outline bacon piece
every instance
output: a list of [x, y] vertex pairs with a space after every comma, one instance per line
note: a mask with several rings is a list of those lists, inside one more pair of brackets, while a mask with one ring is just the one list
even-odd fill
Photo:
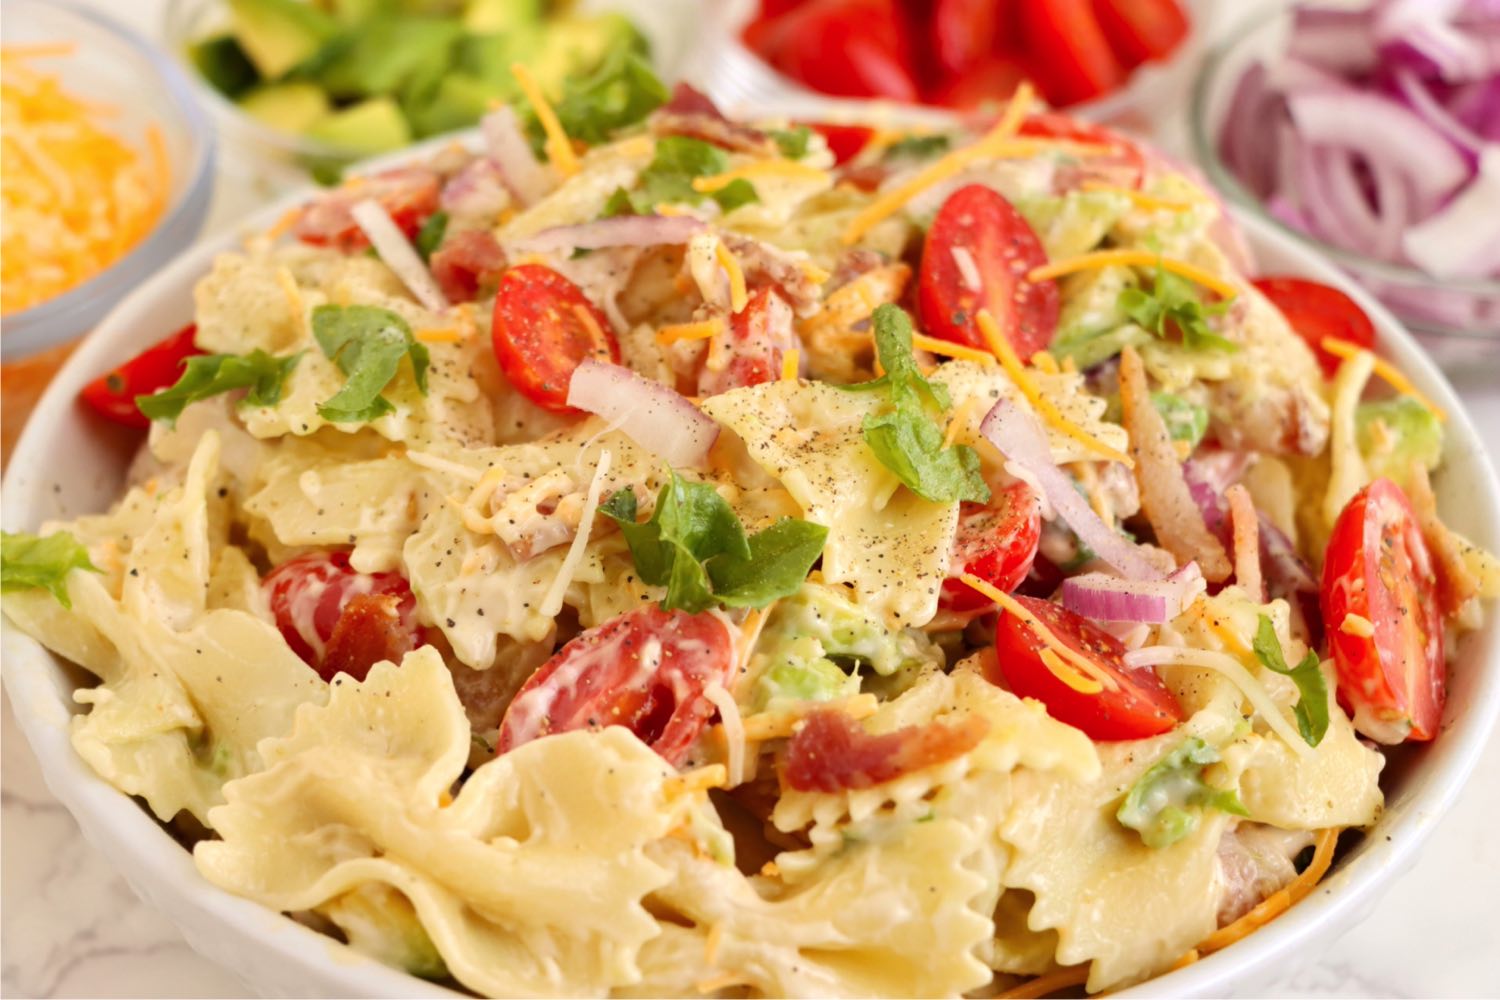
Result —
[[403, 621], [399, 598], [390, 594], [363, 594], [352, 597], [344, 607], [334, 628], [318, 671], [325, 680], [332, 680], [338, 673], [344, 673], [362, 682], [373, 665], [386, 660], [398, 662], [418, 644], [412, 631]]
[[685, 83], [677, 83], [670, 101], [652, 113], [649, 124], [651, 131], [658, 136], [673, 135], [698, 139], [733, 151], [773, 157], [778, 151], [774, 141], [763, 131], [727, 119], [708, 96]]
[[792, 306], [797, 315], [805, 318], [817, 312], [822, 300], [822, 287], [810, 277], [802, 260], [775, 246], [740, 234], [725, 231], [720, 234], [721, 241], [737, 258], [751, 287], [772, 284]]
[[753, 293], [744, 310], [732, 316], [726, 330], [717, 333], [699, 377], [699, 396], [710, 396], [733, 389], [778, 380], [786, 350], [800, 347], [801, 342], [795, 330], [792, 311], [783, 298], [775, 290], [764, 288]]
[[439, 173], [426, 167], [406, 167], [358, 178], [306, 205], [292, 228], [299, 240], [312, 244], [332, 246], [349, 253], [368, 247], [368, 240], [352, 216], [352, 207], [362, 200], [373, 199], [385, 208], [397, 226], [410, 238], [437, 208], [441, 183]]
[[433, 277], [446, 297], [451, 301], [473, 301], [476, 297], [480, 286], [497, 278], [506, 266], [506, 256], [500, 244], [488, 230], [465, 230], [448, 237], [430, 259], [429, 264]]
[[989, 730], [989, 724], [981, 715], [967, 715], [953, 723], [937, 722], [905, 727], [888, 733], [870, 734], [845, 712], [822, 707], [810, 713], [789, 742], [782, 765], [783, 780], [789, 787], [801, 791], [837, 792], [842, 790], [867, 788], [952, 759], [974, 748]]

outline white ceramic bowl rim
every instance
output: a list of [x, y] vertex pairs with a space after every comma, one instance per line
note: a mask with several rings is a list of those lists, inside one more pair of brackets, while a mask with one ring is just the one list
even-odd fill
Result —
[[[86, 835], [146, 900], [171, 915], [197, 949], [230, 965], [236, 946], [212, 947], [228, 933], [240, 946], [251, 941], [261, 948], [256, 962], [277, 961], [277, 981], [298, 983], [296, 992], [346, 996], [447, 997], [459, 995], [368, 958], [273, 911], [211, 885], [196, 871], [191, 856], [138, 804], [105, 782], [74, 751], [69, 740], [71, 685], [47, 650], [3, 620], [3, 676], [18, 720], [40, 762], [48, 787], [79, 821]], [[1186, 967], [1121, 992], [1120, 996], [1199, 996], [1227, 994], [1242, 975], [1295, 962], [1299, 944], [1346, 930], [1364, 916], [1393, 877], [1410, 866], [1438, 820], [1452, 805], [1485, 746], [1500, 709], [1500, 616], [1491, 606], [1485, 629], [1468, 637], [1470, 668], [1481, 671], [1464, 708], [1416, 763], [1422, 781], [1398, 815], [1386, 814], [1358, 852], [1321, 883], [1318, 891], [1242, 941]], [[68, 418], [81, 385], [156, 339], [171, 324], [154, 315], [177, 307], [162, 301], [169, 290], [207, 271], [215, 255], [236, 248], [238, 237], [232, 233], [202, 243], [127, 297], [68, 360], [37, 407], [16, 448], [3, 488], [3, 521], [8, 530], [36, 528], [54, 501], [44, 481], [57, 461], [52, 429]], [[1383, 306], [1338, 270], [1252, 214], [1232, 210], [1257, 251], [1295, 262], [1294, 271], [1345, 290], [1376, 322], [1382, 353], [1393, 359], [1422, 391], [1448, 411], [1448, 454], [1463, 453], [1482, 488], [1469, 498], [1478, 508], [1475, 524], [1500, 526], [1500, 485], [1475, 428], [1439, 370]], [[246, 221], [245, 232], [260, 231], [319, 190], [310, 186], [279, 201]], [[369, 164], [370, 171], [427, 154], [437, 143], [431, 142]], [[1494, 545], [1495, 529], [1475, 541]], [[251, 980], [249, 963], [234, 970]]]
[[174, 245], [187, 246], [199, 233], [212, 198], [217, 140], [212, 125], [194, 95], [192, 84], [172, 59], [138, 33], [95, 10], [64, 0], [48, 0], [48, 4], [99, 27], [142, 56], [162, 79], [195, 142], [195, 155], [185, 178], [173, 187], [179, 196], [165, 210], [151, 231], [123, 256], [102, 271], [60, 295], [6, 317], [7, 329], [3, 344], [6, 355], [23, 356], [45, 350], [86, 331], [134, 287], [150, 277], [152, 262], [169, 253]]

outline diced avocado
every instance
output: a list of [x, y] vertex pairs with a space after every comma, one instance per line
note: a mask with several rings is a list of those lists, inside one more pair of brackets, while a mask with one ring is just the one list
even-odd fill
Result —
[[346, 109], [329, 115], [317, 122], [305, 132], [308, 137], [340, 148], [355, 156], [367, 156], [398, 149], [410, 144], [412, 136], [409, 126], [396, 103], [388, 97], [369, 99]]
[[274, 129], [293, 134], [303, 133], [331, 112], [331, 108], [327, 97], [322, 89], [311, 83], [294, 81], [260, 87], [245, 95], [238, 103], [245, 113]]
[[1017, 200], [1015, 206], [1035, 231], [1051, 259], [1061, 259], [1078, 255], [1096, 248], [1119, 219], [1129, 211], [1131, 204], [1127, 198], [1117, 193], [1082, 191], [1060, 196], [1025, 197]]
[[509, 94], [519, 93], [511, 67], [518, 62], [526, 62], [529, 56], [540, 48], [541, 29], [534, 27], [528, 27], [502, 33], [483, 33], [467, 35], [460, 40], [457, 51], [456, 63], [459, 68], [486, 81]]
[[451, 49], [462, 31], [456, 21], [413, 16], [377, 16], [359, 26], [352, 43], [322, 68], [317, 78], [335, 99], [350, 99], [387, 95], [397, 92], [415, 74], [448, 64]]
[[206, 81], [221, 93], [231, 98], [237, 98], [259, 82], [260, 75], [237, 40], [230, 34], [220, 34], [205, 39], [189, 47], [189, 58]]
[[1430, 471], [1440, 463], [1443, 444], [1442, 426], [1432, 412], [1415, 399], [1407, 396], [1400, 396], [1358, 406], [1355, 415], [1358, 446], [1371, 475], [1389, 478], [1398, 483], [1405, 483], [1409, 480], [1412, 462], [1419, 461]]
[[825, 656], [821, 642], [813, 636], [778, 633], [768, 641], [763, 638], [756, 660], [762, 669], [755, 681], [754, 704], [756, 711], [763, 711], [780, 702], [795, 701], [825, 701], [857, 694], [860, 686], [859, 675], [847, 673]]
[[637, 49], [644, 45], [642, 37], [627, 18], [615, 12], [590, 16], [563, 16], [550, 21], [541, 37], [541, 47], [527, 62], [540, 85], [549, 93], [558, 94], [569, 77], [589, 72], [617, 47]]
[[279, 78], [315, 54], [336, 31], [336, 23], [326, 14], [302, 0], [229, 0], [235, 37], [262, 77], [269, 79]]
[[420, 97], [402, 102], [413, 131], [419, 137], [425, 137], [472, 126], [485, 114], [493, 100], [500, 96], [494, 86], [487, 81], [466, 73], [453, 72], [441, 75], [435, 88], [428, 88]]
[[540, 23], [545, 13], [543, 0], [468, 0], [463, 11], [463, 26], [467, 31], [477, 33], [506, 32]]
[[323, 0], [325, 6], [330, 7], [333, 14], [341, 24], [353, 25], [380, 14], [395, 14], [400, 8], [399, 0]]
[[1162, 392], [1151, 393], [1152, 404], [1161, 416], [1172, 439], [1186, 442], [1195, 447], [1202, 439], [1207, 431], [1209, 416], [1206, 408], [1174, 394]]

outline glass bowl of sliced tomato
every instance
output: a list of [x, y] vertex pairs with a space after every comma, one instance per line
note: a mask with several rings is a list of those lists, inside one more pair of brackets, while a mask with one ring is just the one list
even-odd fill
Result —
[[[213, 191], [214, 133], [181, 70], [154, 45], [104, 15], [65, 3], [7, 0], [3, 62], [7, 148], [3, 185], [7, 230], [4, 249], [3, 328], [0, 344], [5, 450], [72, 344], [122, 298], [194, 241], [202, 228]], [[11, 136], [26, 153], [12, 156]]]
[[1148, 126], [1151, 110], [1181, 88], [1204, 33], [1198, 26], [1209, 17], [1207, 6], [1197, 0], [816, 0], [731, 0], [710, 6], [708, 37], [718, 41], [703, 50], [695, 73], [719, 103], [816, 97], [840, 100], [882, 100], [959, 111], [980, 111], [1006, 101], [1022, 80], [1031, 80], [1048, 103], [1088, 120]]

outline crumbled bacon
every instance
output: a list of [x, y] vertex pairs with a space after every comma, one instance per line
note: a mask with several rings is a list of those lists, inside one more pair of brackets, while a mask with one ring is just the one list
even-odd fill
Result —
[[649, 123], [653, 134], [681, 136], [698, 139], [732, 151], [764, 156], [776, 155], [777, 147], [769, 136], [759, 130], [727, 119], [708, 96], [685, 83], [678, 83], [669, 102], [653, 112]]
[[699, 396], [710, 396], [732, 389], [774, 381], [780, 377], [782, 364], [788, 350], [800, 347], [801, 342], [796, 332], [792, 312], [783, 297], [769, 288], [754, 292], [744, 310], [734, 315], [724, 331], [717, 333], [699, 376]]
[[352, 207], [360, 201], [372, 198], [384, 208], [398, 227], [409, 237], [413, 237], [423, 223], [437, 208], [441, 183], [439, 173], [427, 167], [405, 167], [359, 178], [318, 198], [304, 207], [292, 230], [299, 240], [312, 244], [333, 246], [346, 252], [358, 251], [368, 245], [368, 240], [352, 216]]
[[807, 317], [817, 312], [822, 300], [822, 287], [810, 277], [804, 262], [785, 251], [768, 243], [739, 234], [726, 231], [720, 234], [724, 245], [733, 252], [745, 273], [747, 283], [752, 286], [774, 285], [791, 306], [798, 316]]
[[434, 278], [449, 301], [473, 301], [481, 285], [496, 279], [505, 267], [506, 258], [502, 247], [488, 230], [466, 230], [449, 236], [437, 251], [433, 253], [429, 263]]
[[968, 715], [952, 723], [936, 721], [873, 735], [845, 712], [821, 707], [809, 714], [790, 740], [782, 764], [782, 776], [786, 785], [800, 791], [836, 792], [842, 790], [867, 788], [958, 757], [975, 747], [989, 730], [989, 723], [980, 715]]
[[361, 594], [350, 599], [343, 609], [330, 637], [319, 670], [320, 675], [329, 680], [343, 672], [358, 681], [363, 681], [373, 664], [385, 661], [399, 662], [417, 643], [412, 630], [403, 621], [399, 598], [390, 594]]

